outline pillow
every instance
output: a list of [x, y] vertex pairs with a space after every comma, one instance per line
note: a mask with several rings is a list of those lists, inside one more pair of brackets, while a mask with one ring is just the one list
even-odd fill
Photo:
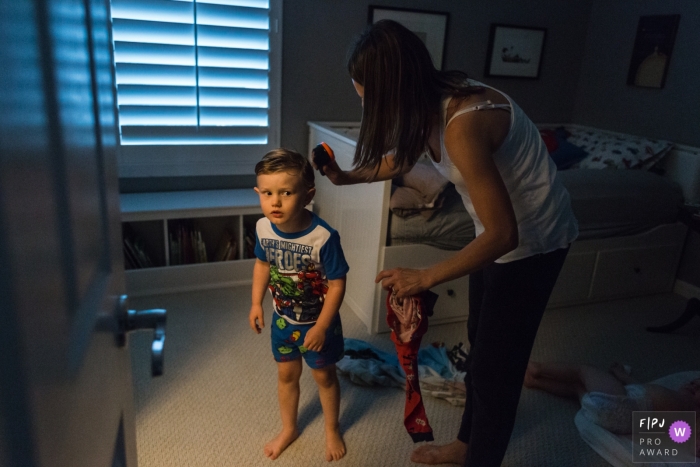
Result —
[[569, 128], [571, 135], [568, 140], [572, 143], [587, 151], [589, 155], [572, 168], [587, 168], [640, 169], [649, 169], [668, 153], [673, 145], [672, 141], [656, 140], [630, 135], [616, 134], [586, 129]]
[[585, 150], [567, 141], [568, 133], [562, 126], [554, 130], [543, 129], [539, 131], [544, 141], [550, 155], [556, 165], [558, 170], [564, 170], [569, 168], [586, 157], [588, 154]]
[[449, 183], [432, 165], [418, 162], [412, 170], [395, 181], [396, 186], [392, 186], [392, 194], [390, 200], [390, 209], [396, 214], [402, 217], [409, 217], [421, 213], [426, 217], [432, 217], [435, 211], [441, 207], [442, 194]]

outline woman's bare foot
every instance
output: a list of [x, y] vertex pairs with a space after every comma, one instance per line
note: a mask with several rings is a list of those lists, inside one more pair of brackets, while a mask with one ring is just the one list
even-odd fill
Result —
[[418, 463], [433, 465], [442, 464], [454, 464], [463, 465], [466, 461], [468, 448], [468, 444], [464, 443], [459, 440], [456, 440], [451, 443], [444, 445], [438, 445], [430, 444], [421, 446], [414, 450], [411, 456], [411, 461]]
[[528, 364], [524, 379], [523, 385], [528, 388], [536, 387], [535, 381], [540, 375], [540, 364], [531, 360]]
[[300, 435], [296, 429], [290, 432], [284, 430], [273, 439], [266, 444], [264, 448], [264, 452], [267, 457], [273, 460], [277, 459], [282, 452]]
[[618, 362], [613, 362], [609, 369], [609, 372], [619, 379], [623, 379], [629, 377], [629, 373], [630, 373], [624, 365]]
[[338, 430], [332, 430], [330, 431], [326, 431], [326, 462], [335, 461], [341, 459], [346, 453], [346, 447], [341, 435]]

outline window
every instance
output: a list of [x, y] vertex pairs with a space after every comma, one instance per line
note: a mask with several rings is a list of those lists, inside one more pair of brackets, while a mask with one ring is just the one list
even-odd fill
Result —
[[239, 174], [252, 173], [254, 164], [269, 150], [279, 145], [281, 42], [281, 0], [111, 0], [111, 6], [120, 136], [120, 177]]

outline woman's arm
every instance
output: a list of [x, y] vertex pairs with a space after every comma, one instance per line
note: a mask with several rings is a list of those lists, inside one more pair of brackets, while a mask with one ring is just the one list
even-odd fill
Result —
[[[325, 174], [332, 183], [336, 185], [347, 185], [383, 181], [395, 178], [410, 171], [413, 167], [408, 165], [401, 167], [397, 166], [394, 162], [394, 154], [388, 154], [383, 157], [378, 170], [376, 168], [370, 169], [355, 169], [348, 171], [343, 171], [338, 165], [335, 160], [331, 160], [324, 168]], [[312, 165], [317, 168], [313, 161]]]
[[484, 111], [467, 113], [454, 120], [447, 129], [445, 135], [445, 145], [451, 160], [458, 170], [466, 185], [475, 210], [484, 227], [484, 232], [450, 258], [424, 270], [404, 269], [394, 269], [380, 272], [376, 279], [385, 288], [393, 288], [399, 297], [415, 294], [447, 281], [469, 274], [482, 268], [517, 247], [518, 243], [518, 228], [512, 204], [505, 185], [493, 159], [493, 155], [507, 133], [510, 120], [508, 114], [497, 111]]

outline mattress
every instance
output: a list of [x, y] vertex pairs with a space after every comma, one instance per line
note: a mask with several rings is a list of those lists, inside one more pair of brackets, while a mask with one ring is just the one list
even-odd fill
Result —
[[[683, 197], [680, 186], [656, 174], [641, 170], [578, 169], [558, 172], [558, 176], [571, 195], [572, 208], [579, 224], [579, 240], [606, 238], [631, 235], [646, 231], [659, 225], [676, 222]], [[474, 225], [454, 188], [446, 189], [445, 201], [441, 210], [428, 220], [419, 215], [408, 218], [390, 215], [388, 245], [396, 245], [421, 243], [449, 250], [461, 249], [474, 238]]]

